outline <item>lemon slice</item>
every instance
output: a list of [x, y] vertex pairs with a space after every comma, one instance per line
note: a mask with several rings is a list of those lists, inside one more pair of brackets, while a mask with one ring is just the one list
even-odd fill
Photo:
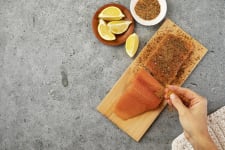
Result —
[[129, 36], [126, 40], [125, 49], [126, 49], [126, 53], [131, 57], [133, 57], [137, 51], [139, 43], [139, 39], [137, 34], [135, 33], [134, 33], [130, 35]]
[[110, 6], [102, 10], [98, 16], [100, 18], [104, 20], [111, 21], [116, 20], [120, 20], [124, 17], [126, 16], [121, 12], [121, 11], [120, 9], [114, 6]]
[[104, 20], [100, 19], [99, 21], [98, 28], [98, 32], [102, 39], [103, 38], [104, 40], [111, 41], [116, 39], [116, 38], [114, 34], [110, 32], [109, 28]]
[[108, 25], [111, 32], [115, 34], [121, 34], [125, 32], [128, 28], [129, 26], [132, 22], [130, 21], [121, 20], [119, 21], [112, 21], [107, 24]]

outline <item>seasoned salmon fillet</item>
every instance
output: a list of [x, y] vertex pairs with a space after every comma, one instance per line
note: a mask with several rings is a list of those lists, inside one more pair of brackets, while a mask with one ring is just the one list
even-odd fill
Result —
[[115, 107], [114, 112], [121, 118], [125, 120], [134, 117], [150, 110], [155, 109], [159, 106], [162, 100], [163, 92], [164, 88], [160, 85], [158, 81], [153, 78], [150, 74], [143, 69], [140, 69], [136, 74], [128, 87], [118, 101], [118, 102]]
[[178, 72], [180, 68], [185, 61], [190, 55], [193, 50], [193, 44], [183, 38], [176, 36], [172, 34], [166, 34], [162, 39], [153, 53], [147, 60], [145, 66], [149, 69], [151, 73], [158, 81], [164, 85], [169, 84], [171, 84], [174, 79], [175, 79]]

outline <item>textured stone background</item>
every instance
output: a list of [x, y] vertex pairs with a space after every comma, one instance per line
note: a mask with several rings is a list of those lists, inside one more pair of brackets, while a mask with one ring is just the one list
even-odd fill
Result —
[[[170, 112], [166, 108], [138, 144], [109, 121], [97, 112], [95, 108], [128, 66], [133, 60], [126, 55], [123, 45], [118, 47], [112, 47], [101, 44], [92, 34], [91, 21], [94, 12], [102, 5], [111, 2], [116, 2], [124, 5], [129, 8], [129, 0], [112, 1], [106, 0], [91, 1], [79, 0], [0, 0], [0, 150], [115, 150], [163, 150], [170, 149], [172, 140], [182, 132], [176, 112]], [[209, 102], [208, 106], [209, 114], [225, 104], [225, 32], [225, 0], [213, 0], [198, 1], [194, 0], [168, 0], [168, 11], [167, 16], [198, 40], [210, 50], [185, 83], [184, 86], [192, 89], [207, 97]], [[136, 24], [135, 31], [140, 37], [140, 50], [160, 26], [146, 27]]]

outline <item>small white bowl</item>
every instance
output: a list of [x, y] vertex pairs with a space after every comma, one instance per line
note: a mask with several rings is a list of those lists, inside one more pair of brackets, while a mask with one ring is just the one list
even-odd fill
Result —
[[166, 15], [167, 9], [167, 4], [166, 0], [158, 0], [158, 1], [160, 5], [160, 11], [159, 15], [155, 18], [151, 20], [145, 20], [140, 17], [136, 14], [135, 9], [134, 10], [136, 3], [137, 5], [138, 0], [131, 0], [130, 5], [130, 10], [132, 15], [137, 22], [141, 24], [146, 26], [150, 26], [155, 25], [162, 21]]

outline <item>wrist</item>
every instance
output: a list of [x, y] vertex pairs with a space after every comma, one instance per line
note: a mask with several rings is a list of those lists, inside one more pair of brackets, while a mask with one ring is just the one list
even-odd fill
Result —
[[200, 136], [192, 137], [194, 138], [190, 139], [190, 142], [195, 150], [209, 150], [207, 149], [213, 150], [217, 150], [217, 148], [215, 144], [209, 134], [210, 133], [205, 133], [207, 134], [204, 134]]

